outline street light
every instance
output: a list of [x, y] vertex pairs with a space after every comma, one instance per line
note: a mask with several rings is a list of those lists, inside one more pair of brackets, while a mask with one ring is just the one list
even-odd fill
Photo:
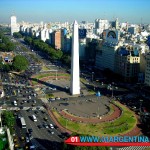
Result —
[[109, 85], [107, 87], [108, 90], [112, 91], [112, 98], [113, 96], [113, 89], [114, 91], [113, 86]]
[[141, 109], [143, 100], [141, 98], [140, 103], [140, 116], [142, 111]]
[[56, 71], [56, 81], [57, 79], [57, 69]]
[[67, 122], [68, 120], [66, 118], [66, 133], [67, 131]]
[[94, 73], [94, 72], [92, 72], [92, 81], [93, 83]]

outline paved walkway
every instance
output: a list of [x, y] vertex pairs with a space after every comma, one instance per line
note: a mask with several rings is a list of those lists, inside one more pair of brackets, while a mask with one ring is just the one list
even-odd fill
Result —
[[96, 117], [98, 118], [91, 117], [87, 118], [83, 117], [74, 116], [69, 113], [65, 112], [64, 110], [60, 111], [60, 113], [63, 117], [76, 122], [92, 123], [95, 123], [108, 122], [112, 121], [120, 117], [121, 116], [121, 112], [120, 108], [116, 107], [118, 106], [112, 105], [113, 107], [114, 112], [113, 113], [109, 115], [109, 114], [104, 116]]
[[[74, 120], [73, 118], [74, 117], [67, 114], [63, 111], [60, 113], [64, 116], [65, 114], [65, 117], [70, 117], [68, 118], [73, 120], [73, 121], [77, 121], [77, 122], [82, 120], [82, 122], [88, 122], [88, 121], [92, 123], [104, 122], [105, 120], [105, 122], [108, 121], [112, 121], [117, 118], [121, 115], [121, 111], [118, 107], [114, 105], [114, 109], [115, 111], [110, 116], [106, 116], [106, 119], [105, 117], [101, 119], [95, 118], [95, 119], [93, 118], [91, 122], [91, 118], [82, 118], [78, 117], [76, 118], [75, 116]], [[73, 133], [69, 130], [68, 130], [64, 127], [59, 124], [57, 120], [52, 111], [51, 112], [49, 108], [48, 107], [48, 112], [51, 117], [57, 126], [64, 132], [64, 131], [69, 133], [69, 134]], [[137, 124], [131, 131], [125, 134], [121, 134], [119, 135], [126, 136], [137, 136], [141, 134], [141, 129], [137, 127]], [[139, 123], [140, 122], [136, 123], [139, 124]], [[137, 115], [136, 117], [138, 117]]]

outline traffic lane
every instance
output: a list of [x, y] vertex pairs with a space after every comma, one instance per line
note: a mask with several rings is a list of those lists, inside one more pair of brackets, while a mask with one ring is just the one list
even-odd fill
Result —
[[37, 122], [33, 122], [30, 118], [29, 120], [29, 115], [30, 117], [33, 113], [34, 112], [29, 113], [31, 112], [27, 113], [26, 111], [22, 111], [24, 112], [23, 116], [25, 117], [26, 123], [28, 127], [33, 129], [33, 134], [32, 134], [34, 139], [38, 139], [38, 143], [39, 141], [42, 143], [39, 143], [45, 147], [51, 147], [51, 142], [47, 142], [50, 141], [59, 141], [54, 135], [50, 134], [49, 133], [47, 130], [48, 129], [42, 128], [44, 129], [40, 129], [36, 126], [40, 123], [41, 123], [41, 119], [40, 121], [39, 117]]
[[[20, 114], [20, 112], [16, 112], [14, 111], [16, 121], [15, 122], [15, 126], [14, 127], [16, 135], [15, 137], [14, 135], [14, 139], [15, 141], [14, 142], [16, 146], [18, 145], [20, 147], [25, 147], [26, 143], [27, 144], [25, 139], [26, 137], [26, 129], [25, 128], [21, 128], [21, 125], [19, 121], [18, 114]], [[23, 137], [24, 137], [24, 140], [20, 139]]]
[[[36, 123], [38, 123], [37, 126], [40, 125], [44, 126], [43, 125], [43, 124], [47, 124], [48, 126], [47, 131], [53, 131], [54, 133], [53, 137], [54, 136], [55, 138], [55, 134], [57, 137], [60, 133], [61, 135], [61, 132], [54, 128], [52, 129], [50, 128], [50, 124], [53, 124], [54, 125], [52, 121], [46, 111], [47, 110], [38, 110], [40, 111], [34, 110], [36, 111], [32, 111], [32, 116], [34, 114], [37, 118], [37, 120], [41, 121]], [[58, 136], [57, 140], [60, 141], [61, 140]], [[42, 130], [41, 128], [40, 130]]]
[[[25, 118], [26, 122], [27, 120], [27, 124], [28, 124], [32, 127], [33, 131], [33, 134], [35, 130], [35, 136], [33, 136], [38, 138], [39, 137], [47, 139], [47, 137], [49, 141], [50, 136], [52, 141], [54, 136], [48, 133], [47, 130], [49, 130], [49, 127], [48, 129], [44, 128], [40, 129], [39, 130], [38, 125], [40, 125], [44, 122], [43, 117], [43, 115], [38, 115], [37, 118], [37, 122], [34, 122], [31, 118], [31, 117], [34, 113], [34, 111], [26, 112], [28, 111], [22, 111], [23, 113], [22, 114]], [[56, 139], [54, 140], [60, 140], [58, 139], [54, 138]]]

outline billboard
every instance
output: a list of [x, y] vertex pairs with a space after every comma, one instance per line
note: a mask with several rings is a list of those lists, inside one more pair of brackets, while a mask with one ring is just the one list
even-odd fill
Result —
[[79, 39], [86, 38], [86, 34], [87, 30], [85, 29], [79, 29]]

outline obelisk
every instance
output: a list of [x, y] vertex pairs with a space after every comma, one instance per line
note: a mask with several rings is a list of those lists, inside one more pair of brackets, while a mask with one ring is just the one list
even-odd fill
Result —
[[78, 29], [78, 25], [77, 21], [74, 21], [73, 26], [72, 42], [71, 60], [71, 78], [70, 93], [73, 95], [80, 94], [80, 85], [79, 70], [79, 38]]

